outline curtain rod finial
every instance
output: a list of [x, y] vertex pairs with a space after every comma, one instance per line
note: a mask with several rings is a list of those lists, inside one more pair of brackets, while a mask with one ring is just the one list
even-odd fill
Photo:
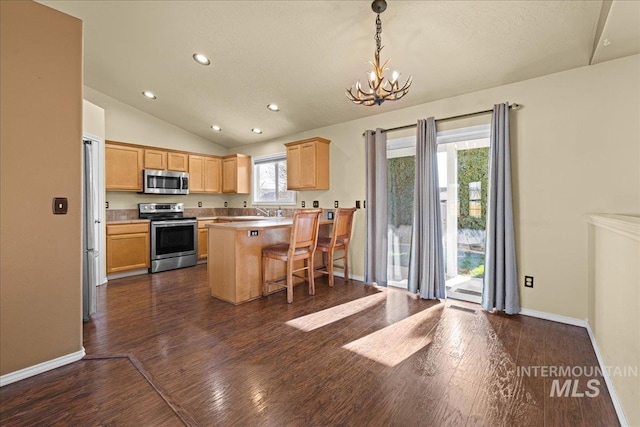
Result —
[[517, 110], [521, 108], [522, 106], [521, 104], [513, 103], [511, 106], [511, 107], [513, 110]]

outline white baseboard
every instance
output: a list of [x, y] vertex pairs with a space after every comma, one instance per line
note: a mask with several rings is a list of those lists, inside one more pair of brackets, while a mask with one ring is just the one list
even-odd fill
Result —
[[522, 308], [519, 314], [527, 316], [532, 317], [543, 319], [570, 325], [582, 327], [586, 327], [586, 320], [579, 319], [555, 314], [528, 309]]
[[615, 390], [612, 380], [609, 374], [595, 338], [595, 337], [588, 320], [585, 320], [585, 324], [601, 370], [611, 398], [620, 423], [622, 427], [630, 426], [626, 418], [620, 401]]
[[79, 351], [69, 354], [25, 368], [0, 376], [0, 387], [46, 372], [77, 361], [83, 358], [86, 354], [83, 346]]

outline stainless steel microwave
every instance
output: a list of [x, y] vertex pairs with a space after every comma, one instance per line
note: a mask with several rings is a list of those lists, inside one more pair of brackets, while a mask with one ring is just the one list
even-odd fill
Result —
[[163, 194], [184, 195], [189, 194], [189, 174], [186, 172], [179, 172], [148, 169], [143, 170], [144, 192], [146, 194]]

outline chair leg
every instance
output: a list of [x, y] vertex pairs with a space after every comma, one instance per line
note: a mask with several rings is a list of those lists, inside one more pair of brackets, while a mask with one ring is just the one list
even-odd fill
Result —
[[309, 286], [309, 295], [315, 295], [315, 288], [314, 277], [313, 268], [314, 262], [313, 264], [313, 259], [312, 257], [305, 260], [305, 267], [307, 267], [307, 271]]
[[293, 262], [290, 260], [288, 260], [287, 263], [287, 303], [292, 303], [293, 301]]
[[322, 258], [323, 268], [326, 269], [327, 267], [327, 252], [322, 251]]
[[348, 247], [346, 247], [345, 246], [343, 255], [344, 275], [344, 281], [345, 283], [349, 281], [349, 277], [348, 258]]
[[331, 250], [330, 250], [328, 255], [329, 261], [328, 259], [327, 269], [329, 276], [329, 286], [332, 287], [334, 286], [334, 253], [333, 249]]

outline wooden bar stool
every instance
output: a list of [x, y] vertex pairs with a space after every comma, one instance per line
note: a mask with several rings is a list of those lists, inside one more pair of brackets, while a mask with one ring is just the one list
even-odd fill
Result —
[[[269, 294], [269, 286], [278, 280], [267, 280], [267, 260], [278, 260], [286, 263], [286, 278], [287, 302], [292, 304], [293, 298], [293, 273], [307, 269], [307, 279], [309, 283], [309, 295], [315, 295], [313, 261], [317, 243], [319, 223], [319, 217], [322, 209], [310, 209], [308, 210], [297, 210], [294, 214], [289, 245], [285, 243], [268, 246], [262, 249], [262, 261], [263, 295]], [[304, 267], [294, 269], [294, 262], [304, 260]]]
[[[351, 236], [353, 219], [356, 208], [338, 208], [334, 219], [332, 232], [330, 238], [318, 238], [317, 249], [321, 251], [323, 256], [323, 268], [317, 271], [329, 275], [329, 286], [333, 287], [334, 283], [334, 262], [343, 259], [344, 277], [345, 282], [349, 282], [348, 261], [348, 249]], [[335, 251], [342, 251], [342, 256], [335, 258]]]

